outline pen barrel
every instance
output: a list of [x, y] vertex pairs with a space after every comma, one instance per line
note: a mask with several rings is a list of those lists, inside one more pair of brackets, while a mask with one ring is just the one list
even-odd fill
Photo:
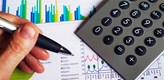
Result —
[[39, 34], [38, 39], [36, 43], [36, 47], [37, 46], [41, 48], [46, 49], [50, 51], [58, 53], [60, 51], [61, 47], [61, 45], [47, 37], [42, 35], [43, 34]]
[[[43, 34], [39, 34], [37, 42], [36, 41], [36, 46], [38, 46], [38, 47], [46, 49], [50, 51], [55, 52], [57, 53], [61, 51], [61, 48], [62, 46], [56, 42], [47, 37], [42, 35]], [[17, 29], [18, 27], [18, 26], [12, 23], [5, 19], [0, 17], [0, 28], [1, 28], [10, 33], [11, 33]]]
[[4, 29], [5, 31], [11, 33], [17, 29], [18, 27], [18, 26], [12, 23], [5, 19], [0, 17], [0, 28]]

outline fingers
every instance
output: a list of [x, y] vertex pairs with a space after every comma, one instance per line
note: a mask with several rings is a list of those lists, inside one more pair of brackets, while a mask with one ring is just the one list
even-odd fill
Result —
[[2, 36], [4, 32], [4, 30], [0, 29], [0, 36]]
[[35, 26], [31, 25], [31, 23], [27, 22], [29, 23], [25, 23], [24, 25], [14, 32], [8, 44], [1, 53], [3, 53], [0, 56], [1, 56], [0, 59], [1, 63], [0, 61], [0, 74], [2, 77], [2, 78], [6, 76], [7, 75], [9, 75], [9, 77], [17, 65], [18, 65], [20, 61], [21, 62], [24, 57], [31, 51], [35, 44], [39, 33], [37, 31]]
[[[36, 47], [34, 47], [38, 37], [39, 33], [43, 33], [42, 32], [38, 27], [27, 20], [23, 19], [20, 18], [12, 15], [0, 12], [0, 17], [4, 18], [13, 23], [19, 26], [19, 27], [11, 36], [8, 40], [10, 41], [3, 43], [6, 44], [7, 44], [3, 49], [0, 55], [0, 61], [3, 61], [1, 62], [0, 63], [0, 76], [1, 74], [0, 80], [1, 80], [1, 77], [9, 77], [17, 65], [19, 64], [20, 68], [25, 71], [28, 72], [34, 71], [40, 73], [44, 71], [44, 69], [42, 65], [39, 60], [46, 60], [49, 56], [47, 52], [43, 49]], [[0, 39], [0, 43], [2, 42], [4, 38], [8, 38], [7, 36], [3, 37], [2, 36], [4, 32], [3, 30], [0, 30], [0, 36], [3, 39]], [[27, 54], [31, 52], [31, 54]], [[21, 60], [25, 59], [24, 60], [24, 61]], [[1, 45], [0, 47], [2, 47]]]
[[7, 44], [8, 43], [9, 43], [10, 34], [9, 34], [5, 32], [1, 35], [0, 36], [0, 49], [4, 48]]
[[[30, 53], [30, 55], [29, 53], [23, 61], [21, 61], [21, 63], [17, 66], [21, 67], [19, 68], [25, 72], [29, 73], [36, 72], [40, 72], [38, 73], [43, 72], [42, 68], [41, 70], [39, 69], [35, 69], [38, 67], [42, 67], [44, 66], [40, 65], [40, 61], [38, 60], [47, 60], [49, 57], [49, 55], [47, 51], [43, 49], [38, 47], [34, 47]], [[39, 61], [34, 61], [37, 60]], [[29, 59], [31, 60], [28, 60]], [[35, 60], [32, 60], [33, 59]], [[29, 62], [26, 62], [27, 61]]]
[[46, 50], [35, 46], [31, 51], [31, 54], [36, 58], [42, 60], [47, 60], [49, 57], [49, 55], [47, 51]]
[[19, 65], [18, 65], [21, 70], [27, 73], [33, 73], [33, 70], [28, 66], [24, 60], [20, 62]]
[[40, 73], [42, 73], [44, 70], [44, 68], [40, 61], [30, 54], [29, 54], [25, 57], [25, 61], [27, 64], [31, 69], [32, 70], [35, 72]]

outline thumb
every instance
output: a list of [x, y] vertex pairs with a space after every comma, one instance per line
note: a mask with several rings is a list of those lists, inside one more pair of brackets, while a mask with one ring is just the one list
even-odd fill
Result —
[[3, 77], [7, 77], [7, 76], [9, 77], [15, 68], [19, 63], [31, 50], [35, 44], [38, 36], [37, 30], [36, 28], [32, 23], [28, 22], [26, 23], [13, 33], [13, 34], [7, 46], [2, 52], [0, 56], [0, 75], [3, 79]]

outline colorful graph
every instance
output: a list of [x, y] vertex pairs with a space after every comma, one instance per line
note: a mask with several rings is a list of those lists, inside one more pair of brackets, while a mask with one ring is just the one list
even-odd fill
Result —
[[83, 48], [80, 50], [83, 50], [82, 54], [82, 58], [81, 58], [83, 63], [82, 68], [83, 66], [83, 72], [85, 73], [83, 73], [85, 76], [85, 80], [114, 80], [112, 79], [117, 80], [122, 80], [120, 76], [111, 68], [98, 56], [92, 51], [84, 44], [80, 46]]
[[42, 17], [42, 6], [41, 8], [42, 4], [42, 0], [37, 0], [36, 5], [37, 6], [32, 7], [31, 15], [30, 20], [31, 18], [31, 22], [36, 23], [42, 23], [43, 22]]
[[[22, 18], [25, 18], [26, 20], [27, 16], [27, 1], [26, 0], [22, 0], [21, 4], [18, 8], [16, 12], [16, 15]], [[11, 8], [8, 8], [8, 12], [10, 9]]]
[[[8, 0], [2, 0], [3, 4], [2, 2], [2, 12], [9, 13], [13, 14], [22, 18], [27, 19], [34, 23], [38, 24], [39, 23], [59, 22], [68, 21], [80, 20], [84, 20], [87, 16], [90, 17], [96, 12], [96, 8], [95, 5], [92, 5], [92, 9], [90, 11], [88, 15], [84, 15], [81, 11], [81, 6], [79, 5], [75, 7], [73, 7], [70, 5], [66, 5], [60, 6], [60, 8], [59, 10], [58, 0], [54, 0], [50, 3], [52, 4], [47, 4], [43, 3], [43, 1], [46, 2], [43, 0], [39, 0], [33, 1], [33, 4], [30, 4], [30, 0], [21, 0], [21, 3], [16, 6], [19, 6], [15, 9], [15, 13], [12, 8], [12, 10], [10, 9], [13, 7], [7, 4], [8, 3], [12, 1]], [[62, 10], [61, 8], [62, 6]]]
[[3, 0], [2, 5], [2, 12], [6, 12], [6, 0]]
[[[119, 75], [109, 66], [98, 56], [96, 54], [95, 55], [93, 51], [89, 50], [89, 48], [84, 44], [80, 46], [83, 48], [80, 50], [83, 50], [82, 54], [83, 56], [81, 58], [83, 63], [82, 68], [83, 66], [83, 72], [85, 73], [83, 73], [85, 76], [85, 80], [124, 80], [119, 76], [121, 75]], [[160, 58], [155, 62], [154, 63], [150, 68], [146, 70], [138, 80], [146, 80], [151, 79], [164, 80], [160, 78], [163, 76], [161, 75], [163, 74], [161, 70], [162, 70], [162, 64], [164, 65], [163, 63], [160, 62], [164, 60], [162, 60], [164, 56], [163, 56]]]

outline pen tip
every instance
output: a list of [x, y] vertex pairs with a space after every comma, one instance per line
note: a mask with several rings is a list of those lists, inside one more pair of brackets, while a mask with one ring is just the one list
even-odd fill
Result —
[[72, 53], [71, 56], [74, 56]]
[[69, 50], [64, 47], [61, 47], [60, 52], [64, 53], [65, 55], [69, 55], [74, 56]]

